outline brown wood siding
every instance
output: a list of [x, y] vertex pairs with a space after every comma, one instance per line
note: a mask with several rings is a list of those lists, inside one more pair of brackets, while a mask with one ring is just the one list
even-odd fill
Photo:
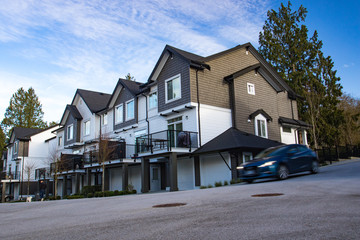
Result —
[[[157, 79], [158, 89], [158, 111], [161, 112], [190, 102], [190, 90], [189, 67], [189, 63], [182, 58], [174, 54], [172, 59], [169, 57]], [[165, 98], [166, 91], [165, 90], [165, 81], [170, 78], [175, 76], [181, 73], [181, 98], [172, 102], [166, 103]]]
[[[198, 71], [199, 87], [199, 93], [200, 103], [224, 108], [230, 108], [229, 87], [224, 81], [224, 77], [232, 74], [242, 69], [255, 64], [258, 62], [254, 56], [249, 52], [247, 56], [244, 49], [239, 49], [222, 56], [205, 63], [210, 64], [211, 70], [206, 70]], [[197, 102], [196, 74], [196, 70], [191, 68], [190, 72], [191, 82], [191, 102]]]
[[19, 144], [17, 156], [22, 157], [28, 157], [29, 149], [29, 142], [27, 141], [19, 141]]
[[[137, 98], [132, 95], [129, 91], [124, 88], [123, 87], [118, 97], [115, 102], [115, 104], [113, 110], [113, 122], [115, 131], [117, 129], [118, 129], [126, 127], [137, 123], [137, 118], [138, 110], [137, 103], [138, 105]], [[134, 99], [134, 119], [132, 119], [128, 121], [126, 121], [126, 102], [132, 99], [133, 99]], [[121, 104], [122, 104], [123, 104], [123, 122], [115, 125], [115, 107]]]
[[[267, 123], [268, 127], [268, 138], [274, 140], [279, 141], [281, 140], [280, 133], [280, 126], [277, 119], [281, 116], [284, 117], [292, 118], [291, 101], [287, 96], [286, 92], [277, 93], [265, 79], [259, 74], [256, 75], [254, 70], [235, 79], [234, 80], [235, 97], [236, 119], [236, 124], [238, 129], [255, 135], [254, 121], [248, 122], [249, 115], [258, 110], [262, 109], [272, 117], [272, 121]], [[255, 87], [255, 95], [248, 94], [247, 89], [247, 83], [252, 83]]]

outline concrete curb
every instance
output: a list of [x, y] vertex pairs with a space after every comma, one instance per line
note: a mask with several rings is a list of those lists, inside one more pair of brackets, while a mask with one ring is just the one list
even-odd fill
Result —
[[326, 167], [339, 165], [348, 164], [346, 163], [360, 162], [360, 158], [357, 158], [353, 159], [349, 159], [343, 160], [335, 161], [334, 160], [332, 164], [324, 165], [326, 166], [321, 166], [321, 168]]

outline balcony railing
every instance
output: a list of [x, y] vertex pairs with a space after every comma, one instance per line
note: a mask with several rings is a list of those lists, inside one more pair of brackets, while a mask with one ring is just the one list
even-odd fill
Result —
[[83, 169], [83, 155], [67, 154], [62, 154], [60, 159], [61, 160], [56, 163], [51, 163], [50, 168], [50, 172], [52, 173], [56, 172], [71, 171], [79, 169]]
[[20, 180], [20, 171], [14, 171], [12, 172], [7, 172], [7, 178], [9, 179], [16, 180]]
[[168, 130], [158, 132], [148, 135], [136, 138], [136, 153], [139, 154], [148, 152], [152, 153], [156, 151], [166, 151], [170, 152], [174, 150], [174, 148], [179, 149], [179, 148], [188, 149], [191, 153], [192, 149], [198, 148], [198, 136], [197, 138], [198, 133], [194, 132], [184, 131]]
[[84, 164], [90, 164], [99, 163], [101, 160], [101, 153], [107, 159], [105, 160], [110, 162], [116, 160], [130, 159], [134, 157], [135, 153], [135, 145], [126, 144], [126, 142], [112, 142], [106, 151], [100, 151], [99, 153], [99, 150], [93, 151], [88, 152], [84, 154]]
[[46, 179], [47, 179], [51, 178], [50, 169], [51, 168], [42, 168], [38, 169], [35, 169], [35, 180]]

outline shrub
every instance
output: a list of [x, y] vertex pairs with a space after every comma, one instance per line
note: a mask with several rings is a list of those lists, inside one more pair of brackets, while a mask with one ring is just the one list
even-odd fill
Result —
[[132, 192], [132, 194], [137, 194], [137, 190], [135, 189], [133, 189]]
[[98, 191], [94, 193], [94, 197], [103, 197], [103, 192], [99, 191]]
[[200, 186], [200, 189], [206, 189], [208, 187], [206, 186]]
[[214, 186], [215, 184], [215, 187], [221, 187], [222, 186], [222, 182], [220, 180], [219, 182], [215, 182]]
[[91, 186], [84, 186], [81, 191], [81, 194], [85, 196], [87, 196], [88, 193], [90, 193], [94, 194], [96, 192], [101, 191], [101, 185], [95, 185]]
[[77, 199], [84, 198], [84, 196], [82, 195], [71, 195], [66, 197], [68, 198], [66, 199]]
[[56, 196], [56, 200], [61, 200], [61, 196]]
[[214, 187], [210, 184], [206, 187], [211, 188], [212, 188]]
[[94, 197], [94, 194], [90, 192], [87, 194], [87, 198], [91, 198]]
[[113, 191], [104, 191], [103, 196], [106, 197], [110, 197], [115, 195]]
[[230, 184], [236, 184], [238, 182], [234, 179], [231, 179], [230, 182]]
[[134, 186], [132, 184], [128, 184], [128, 185], [125, 190], [129, 192], [132, 192], [134, 190]]
[[115, 196], [120, 195], [120, 191], [119, 190], [115, 190], [114, 193]]
[[222, 185], [227, 186], [228, 185], [228, 181], [224, 181], [224, 184]]

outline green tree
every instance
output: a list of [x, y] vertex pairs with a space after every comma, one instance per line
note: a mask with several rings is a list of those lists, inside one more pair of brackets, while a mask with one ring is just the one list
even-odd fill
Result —
[[5, 133], [9, 138], [9, 133], [11, 128], [15, 127], [36, 128], [44, 128], [47, 126], [43, 119], [44, 114], [42, 110], [42, 106], [36, 94], [35, 95], [35, 90], [31, 87], [26, 91], [21, 87], [17, 92], [12, 95], [9, 106], [6, 110], [4, 118], [1, 123]]
[[340, 128], [340, 138], [341, 142], [339, 142], [343, 145], [349, 144], [350, 145], [355, 145], [360, 144], [360, 99], [353, 98], [353, 97], [347, 94], [343, 94], [340, 100], [339, 107], [343, 112], [344, 116], [344, 120], [343, 123]]
[[1, 159], [2, 159], [3, 152], [5, 149], [6, 142], [6, 138], [4, 133], [2, 129], [2, 127], [0, 127], [0, 171], [4, 170], [1, 168], [3, 168], [3, 164]]
[[292, 11], [290, 1], [285, 7], [282, 3], [278, 11], [272, 10], [268, 11], [263, 31], [259, 33], [259, 51], [268, 62], [277, 70], [280, 75], [296, 93], [296, 94], [304, 98], [297, 100], [300, 119], [306, 121], [312, 125], [310, 132], [310, 140], [315, 149], [320, 145], [333, 145], [338, 141], [337, 137], [339, 126], [342, 121], [342, 112], [337, 107], [342, 88], [339, 82], [340, 78], [336, 77], [336, 71], [333, 70], [334, 64], [331, 57], [325, 57], [321, 50], [323, 45], [322, 41], [318, 39], [318, 34], [315, 30], [311, 38], [308, 37], [308, 28], [301, 22], [304, 22], [307, 14], [306, 8], [301, 5], [298, 10]]

